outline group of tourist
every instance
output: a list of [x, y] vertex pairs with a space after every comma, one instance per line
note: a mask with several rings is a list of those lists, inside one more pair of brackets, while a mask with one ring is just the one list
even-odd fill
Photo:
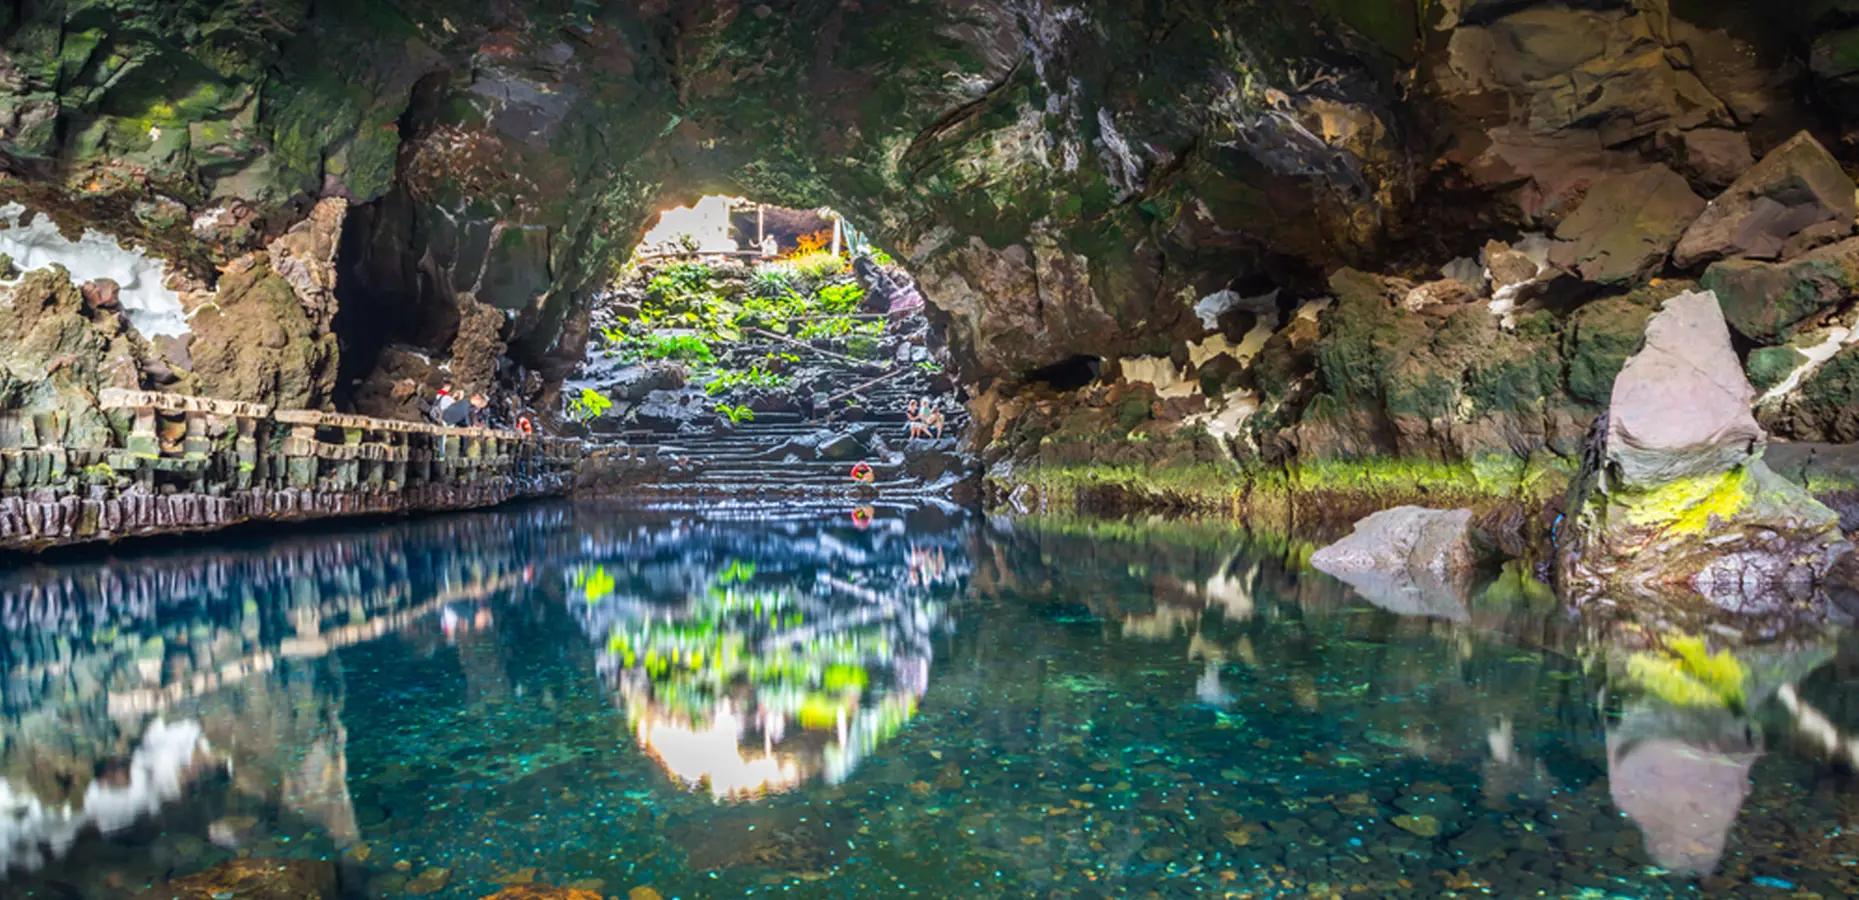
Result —
[[451, 382], [445, 382], [437, 392], [429, 413], [436, 424], [454, 427], [486, 427], [489, 423], [489, 399], [482, 393], [472, 393], [466, 401], [460, 401]]

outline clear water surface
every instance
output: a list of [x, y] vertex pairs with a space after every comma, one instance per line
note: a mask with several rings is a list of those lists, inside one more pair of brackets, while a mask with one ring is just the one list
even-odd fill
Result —
[[574, 886], [607, 897], [1443, 897], [1855, 896], [1859, 645], [1833, 630], [1723, 652], [1648, 624], [1576, 622], [1537, 584], [1512, 571], [1464, 596], [1378, 606], [1298, 564], [1308, 549], [1214, 526], [977, 519], [946, 509], [879, 509], [865, 515], [659, 512], [599, 506], [547, 505], [285, 536], [239, 535], [111, 556], [19, 561], [0, 574], [0, 894], [8, 898], [121, 899], [242, 856], [329, 860], [345, 898], [478, 898], [526, 882]]

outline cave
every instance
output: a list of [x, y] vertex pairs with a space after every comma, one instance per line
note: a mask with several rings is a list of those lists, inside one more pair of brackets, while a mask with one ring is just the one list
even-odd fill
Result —
[[1842, 0], [629, 0], [25, 0], [0, 6], [0, 657], [10, 675], [0, 737], [0, 893], [99, 900], [246, 895], [582, 900], [705, 896], [1518, 895], [1859, 896], [1840, 828], [1856, 756], [1852, 627], [1859, 596], [1859, 6]]

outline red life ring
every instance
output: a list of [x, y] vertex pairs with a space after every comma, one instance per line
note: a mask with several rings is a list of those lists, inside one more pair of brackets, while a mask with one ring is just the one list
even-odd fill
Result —
[[875, 482], [875, 474], [870, 466], [864, 462], [859, 462], [853, 466], [850, 473], [850, 477], [855, 481], [867, 484], [871, 484]]

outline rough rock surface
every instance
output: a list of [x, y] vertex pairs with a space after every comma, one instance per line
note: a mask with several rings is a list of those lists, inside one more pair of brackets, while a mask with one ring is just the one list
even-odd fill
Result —
[[1559, 549], [1564, 588], [1581, 597], [1614, 590], [1628, 596], [1694, 592], [1719, 608], [1740, 612], [1771, 611], [1787, 605], [1783, 598], [1821, 579], [1838, 557], [1850, 549], [1842, 539], [1837, 515], [1800, 487], [1776, 475], [1761, 459], [1766, 436], [1749, 412], [1753, 393], [1735, 356], [1715, 297], [1707, 292], [1675, 296], [1648, 322], [1645, 346], [1628, 362], [1615, 383], [1607, 417], [1591, 439]]
[[335, 334], [320, 331], [289, 281], [272, 271], [264, 255], [255, 253], [235, 261], [221, 279], [213, 300], [192, 316], [193, 337], [190, 347], [199, 392], [214, 398], [271, 404], [280, 408], [319, 409], [330, 399], [336, 380], [338, 340]]
[[1478, 559], [1471, 535], [1472, 511], [1464, 509], [1447, 511], [1405, 506], [1382, 511], [1358, 521], [1351, 535], [1313, 553], [1310, 565], [1344, 580], [1375, 605], [1402, 614], [1428, 615], [1460, 620], [1468, 618], [1463, 603]]
[[296, 860], [253, 857], [227, 861], [205, 871], [175, 879], [144, 894], [142, 900], [333, 900], [337, 895], [336, 868], [331, 862], [316, 860]]
[[1674, 244], [1705, 207], [1705, 201], [1697, 196], [1683, 178], [1662, 165], [1639, 171], [1605, 177], [1591, 186], [1580, 205], [1559, 226], [1555, 236], [1569, 243], [1553, 256], [1557, 263], [1576, 270], [1588, 281], [1606, 284], [1635, 283], [1658, 271]]
[[1850, 234], [1859, 209], [1854, 183], [1828, 151], [1805, 131], [1769, 153], [1713, 201], [1684, 234], [1675, 251], [1674, 262], [1682, 268], [1724, 257], [1778, 258], [1791, 239], [1811, 228], [1822, 227], [1827, 235], [1838, 237]]
[[1859, 290], [1859, 237], [1817, 249], [1784, 262], [1766, 262], [1743, 259], [1725, 260], [1711, 265], [1701, 280], [1702, 287], [1715, 293], [1721, 302], [1725, 319], [1740, 334], [1767, 345], [1785, 342], [1793, 326], [1847, 299]]
[[[112, 427], [95, 400], [104, 387], [139, 388], [148, 349], [117, 311], [87, 309], [82, 295], [61, 266], [31, 271], [13, 284], [0, 286], [0, 411], [14, 423], [8, 444], [31, 446], [59, 442], [103, 446], [111, 444]], [[32, 441], [26, 441], [25, 423], [32, 424]]]
[[1614, 383], [1608, 410], [1605, 450], [1610, 476], [1626, 489], [1647, 489], [1679, 479], [1720, 473], [1756, 457], [1766, 437], [1750, 410], [1755, 396], [1735, 354], [1715, 295], [1695, 292], [1672, 297], [1647, 324], [1644, 346], [1629, 360]]

